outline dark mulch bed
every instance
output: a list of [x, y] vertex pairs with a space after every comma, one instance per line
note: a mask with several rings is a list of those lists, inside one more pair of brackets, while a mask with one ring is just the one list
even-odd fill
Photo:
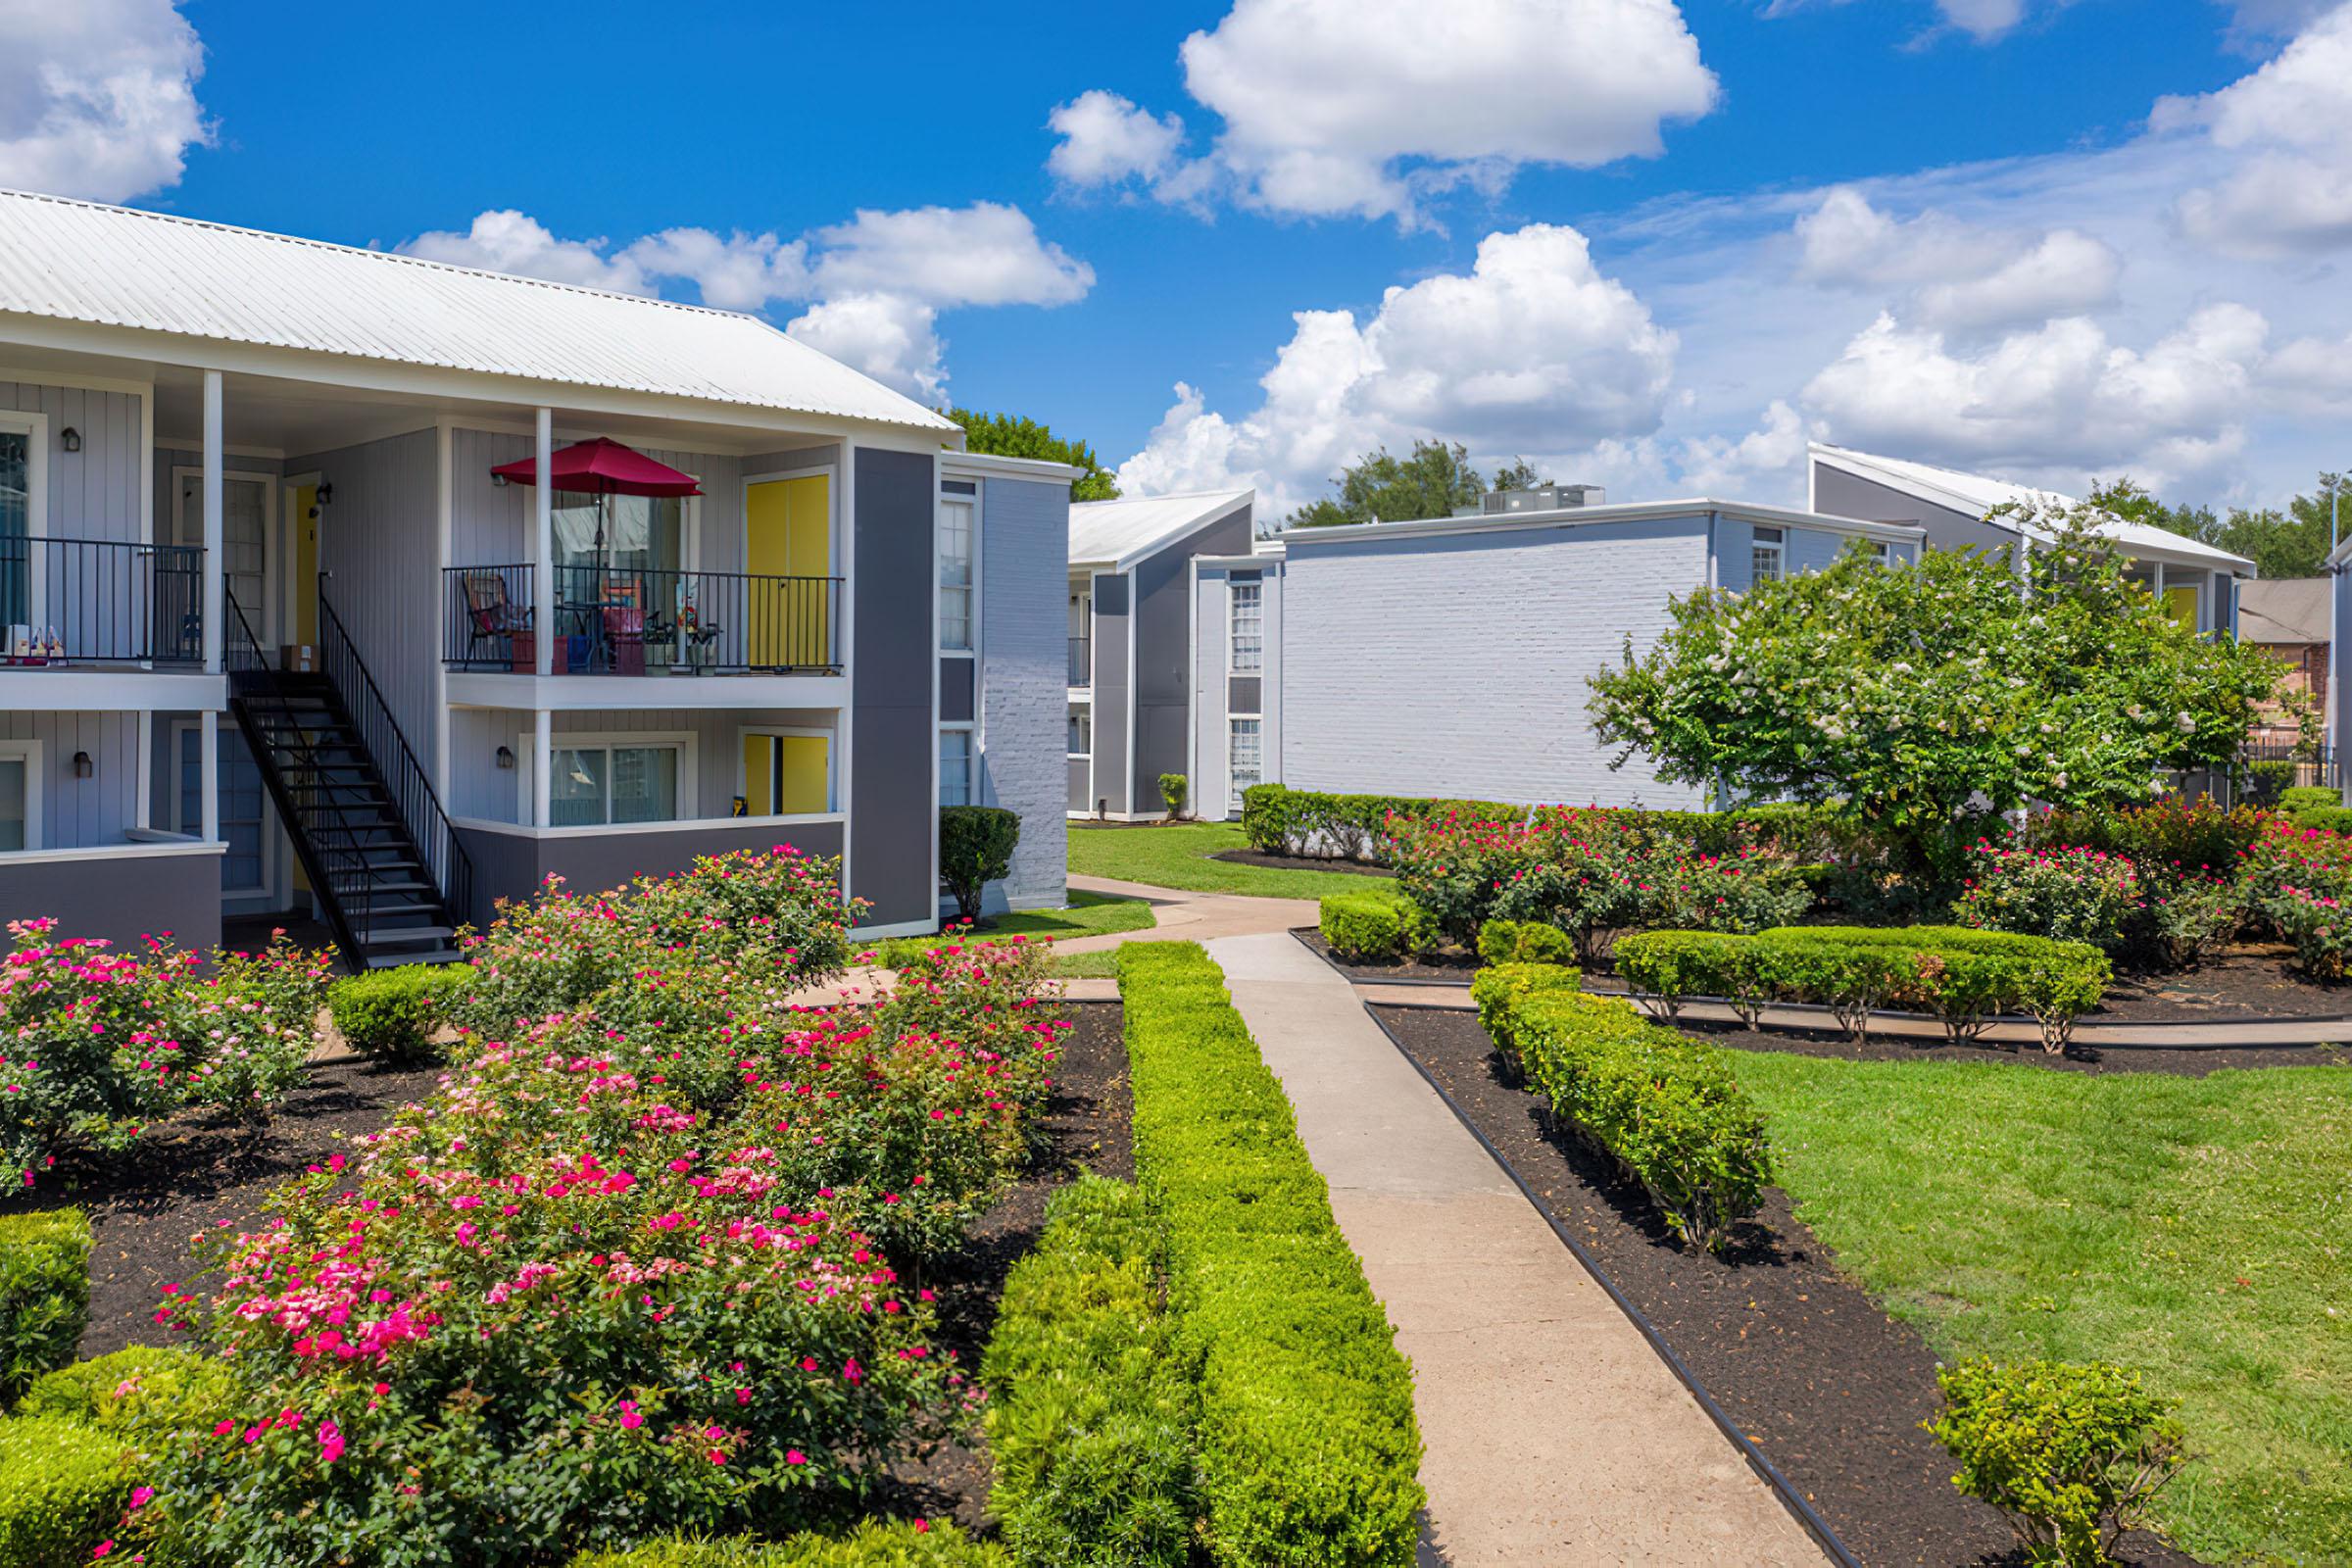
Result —
[[250, 1126], [216, 1117], [184, 1117], [158, 1129], [123, 1155], [68, 1157], [34, 1192], [6, 1203], [7, 1211], [75, 1205], [88, 1210], [94, 1231], [89, 1320], [79, 1349], [86, 1358], [133, 1345], [172, 1343], [151, 1319], [165, 1284], [188, 1281], [197, 1271], [190, 1245], [195, 1237], [220, 1228], [251, 1229], [264, 1218], [262, 1200], [271, 1189], [382, 1126], [396, 1107], [429, 1094], [438, 1069], [384, 1070], [357, 1061], [318, 1065], [267, 1125]]
[[1395, 873], [1388, 868], [1348, 859], [1270, 854], [1245, 848], [1215, 852], [1209, 858], [1243, 864], [1278, 869], [1326, 871], [1393, 880]]
[[1353, 983], [1371, 983], [1408, 981], [1433, 981], [1466, 986], [1482, 964], [1474, 955], [1450, 951], [1393, 963], [1365, 962], [1345, 958], [1334, 953], [1315, 927], [1295, 927], [1292, 934]]
[[2110, 987], [2099, 1010], [2087, 1016], [2102, 1022], [2211, 1022], [2236, 1019], [2333, 1018], [2352, 1016], [2352, 986], [2317, 984], [2294, 973], [2288, 966], [2290, 950], [2279, 947], [2247, 947], [2230, 951], [2193, 971], [2156, 975], [2120, 974]]
[[[1106, 1003], [1066, 1004], [1076, 1027], [1066, 1038], [1054, 1099], [1043, 1121], [1047, 1150], [1011, 1192], [978, 1220], [964, 1249], [931, 1266], [920, 1282], [937, 1292], [942, 1344], [956, 1351], [966, 1370], [976, 1370], [993, 1327], [1005, 1274], [1040, 1239], [1048, 1199], [1083, 1170], [1133, 1179], [1132, 1103], [1120, 1005]], [[899, 1468], [900, 1494], [884, 1499], [880, 1513], [955, 1518], [967, 1527], [980, 1526], [991, 1477], [985, 1446], [976, 1432], [920, 1461]]]
[[[1504, 1081], [1502, 1064], [1473, 1015], [1385, 1006], [1374, 1011], [1639, 1308], [1700, 1383], [1864, 1563], [1956, 1567], [2013, 1563], [2012, 1539], [1998, 1512], [1953, 1489], [1951, 1458], [1919, 1427], [1938, 1406], [1934, 1357], [1915, 1329], [1886, 1316], [1859, 1287], [1842, 1276], [1778, 1189], [1722, 1256], [1686, 1249], [1673, 1239], [1640, 1191], [1574, 1139], [1552, 1131], [1538, 1101]], [[2195, 1561], [2150, 1537], [2129, 1538], [2123, 1558], [2140, 1568], [2191, 1568]]]

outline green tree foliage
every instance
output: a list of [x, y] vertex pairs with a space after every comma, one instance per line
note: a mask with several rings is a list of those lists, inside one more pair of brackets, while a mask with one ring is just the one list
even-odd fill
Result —
[[2329, 546], [2331, 499], [2345, 476], [2323, 471], [2313, 494], [2297, 495], [2284, 510], [2232, 508], [2224, 515], [2207, 506], [2167, 505], [2128, 477], [2094, 487], [2087, 503], [2123, 517], [2183, 534], [2254, 561], [2260, 577], [2271, 578], [2317, 575], [2324, 571]]
[[1344, 469], [1336, 482], [1338, 496], [1317, 501], [1291, 514], [1290, 527], [1341, 525], [1446, 517], [1462, 508], [1475, 508], [1489, 489], [1532, 488], [1542, 484], [1531, 466], [1519, 459], [1496, 472], [1490, 483], [1469, 462], [1466, 446], [1417, 440], [1408, 456], [1400, 459], [1382, 447]]
[[1114, 476], [1100, 464], [1094, 451], [1084, 442], [1056, 437], [1049, 426], [1024, 416], [953, 409], [947, 415], [966, 431], [966, 451], [991, 455], [1067, 463], [1087, 470], [1070, 485], [1072, 502], [1118, 499], [1120, 492]]
[[1759, 584], [1743, 595], [1702, 589], [1671, 603], [1672, 625], [1650, 650], [1593, 677], [1590, 710], [1603, 740], [1649, 759], [1664, 778], [1764, 799], [1845, 800], [1917, 868], [1952, 874], [1962, 848], [1991, 814], [2034, 803], [2104, 808], [2148, 800], [2164, 771], [2225, 765], [2236, 753], [2258, 703], [2272, 694], [2280, 669], [2263, 651], [2183, 628], [2132, 581], [2085, 508], [2027, 517], [2054, 539], [2032, 553], [2029, 579], [2021, 584], [2007, 553], [1928, 551], [1920, 564], [1886, 569], [1855, 549], [1826, 570]]

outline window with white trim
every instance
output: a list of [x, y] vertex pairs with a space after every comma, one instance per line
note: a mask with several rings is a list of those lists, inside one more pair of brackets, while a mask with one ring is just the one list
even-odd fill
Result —
[[1262, 668], [1263, 645], [1263, 615], [1262, 583], [1235, 581], [1230, 586], [1229, 618], [1230, 671], [1252, 674]]
[[1752, 532], [1750, 573], [1751, 582], [1780, 581], [1785, 575], [1786, 531], [1782, 528], [1757, 526]]
[[41, 743], [36, 740], [0, 742], [0, 853], [39, 849], [41, 845], [41, 826], [39, 816]]
[[1091, 704], [1071, 704], [1068, 709], [1068, 732], [1067, 755], [1071, 757], [1090, 757], [1092, 749]]
[[1246, 790], [1262, 782], [1261, 736], [1261, 720], [1256, 717], [1236, 717], [1229, 719], [1228, 759], [1231, 801], [1238, 803]]
[[974, 579], [977, 499], [944, 494], [940, 501], [938, 579], [939, 605], [939, 645], [942, 650], [961, 652], [974, 648]]
[[939, 731], [940, 803], [943, 808], [976, 805], [976, 792], [974, 784], [974, 734], [970, 728], [944, 728]]
[[1884, 566], [1891, 564], [1891, 556], [1890, 547], [1886, 541], [1872, 541], [1867, 548], [1879, 565]]
[[[693, 739], [688, 736], [564, 733], [553, 736], [549, 788], [550, 827], [567, 827], [675, 821], [690, 815], [695, 784]], [[517, 769], [521, 821], [530, 821], [532, 780], [529, 765]], [[533, 754], [530, 736], [518, 737], [517, 756], [528, 758]]]

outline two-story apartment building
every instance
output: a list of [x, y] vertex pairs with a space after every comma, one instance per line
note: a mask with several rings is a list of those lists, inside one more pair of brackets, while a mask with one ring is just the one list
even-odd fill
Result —
[[[123, 942], [162, 929], [204, 944], [229, 914], [317, 906], [355, 962], [385, 963], [447, 954], [451, 930], [556, 874], [592, 888], [732, 849], [782, 844], [842, 858], [871, 934], [930, 930], [939, 913], [936, 812], [942, 801], [1004, 804], [1042, 825], [1066, 794], [1051, 724], [1064, 662], [1050, 629], [1066, 534], [1068, 467], [966, 454], [952, 422], [748, 316], [531, 280], [97, 204], [0, 192], [0, 909]], [[1061, 902], [1061, 835], [1031, 830], [997, 900], [1023, 906]], [[604, 441], [675, 481], [615, 494], [564, 489], [586, 443]]]

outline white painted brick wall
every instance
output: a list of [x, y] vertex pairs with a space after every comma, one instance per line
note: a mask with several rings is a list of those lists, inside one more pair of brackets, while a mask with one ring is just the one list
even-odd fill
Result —
[[1009, 877], [990, 890], [989, 906], [1059, 905], [1065, 901], [1067, 524], [1067, 486], [989, 478], [984, 483], [981, 523], [983, 802], [1019, 812], [1023, 828]]
[[1620, 660], [1627, 633], [1643, 649], [1666, 627], [1668, 598], [1705, 582], [1706, 519], [1695, 516], [1660, 521], [1293, 546], [1284, 584], [1282, 781], [1298, 789], [1545, 803], [1695, 807], [1703, 791], [1659, 782], [1636, 761], [1614, 772], [1587, 718], [1588, 676]]

